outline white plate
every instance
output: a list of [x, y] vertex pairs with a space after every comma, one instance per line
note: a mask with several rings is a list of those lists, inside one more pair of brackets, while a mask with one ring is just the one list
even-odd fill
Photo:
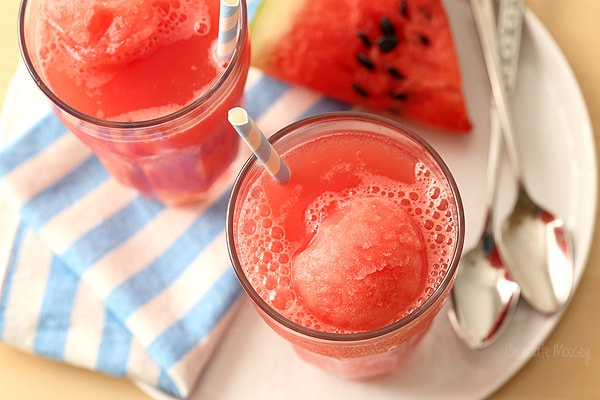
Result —
[[[532, 357], [559, 320], [561, 316], [544, 317], [531, 310], [526, 304], [520, 304], [509, 328], [501, 338], [488, 349], [476, 352], [469, 351], [455, 336], [443, 311], [436, 320], [433, 327], [406, 366], [391, 376], [367, 382], [349, 382], [330, 376], [299, 360], [289, 345], [267, 328], [244, 298], [238, 315], [190, 399], [303, 399], [312, 398], [343, 399], [464, 399], [485, 397], [503, 384]], [[571, 71], [558, 47], [537, 19], [528, 12], [524, 27], [518, 86], [512, 105], [526, 174], [525, 179], [533, 196], [558, 215], [562, 216], [573, 233], [575, 244], [575, 279], [579, 282], [588, 257], [596, 209], [596, 161], [592, 131], [585, 103]], [[475, 128], [471, 135], [463, 137], [424, 131], [424, 136], [439, 150], [454, 172], [464, 198], [467, 222], [466, 246], [473, 244], [479, 235], [483, 221], [483, 197], [487, 154], [490, 92], [477, 37], [472, 22], [468, 2], [447, 0], [447, 5], [459, 53], [468, 105]], [[504, 171], [501, 194], [503, 210], [510, 208], [514, 193], [509, 171]]]

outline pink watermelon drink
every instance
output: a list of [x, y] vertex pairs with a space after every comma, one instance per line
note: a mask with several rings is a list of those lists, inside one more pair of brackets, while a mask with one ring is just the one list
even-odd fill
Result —
[[267, 323], [292, 344], [303, 358], [326, 369], [353, 379], [383, 374], [394, 370], [425, 334], [451, 289], [462, 247], [464, 225], [461, 202], [455, 182], [442, 160], [427, 144], [391, 121], [360, 113], [332, 113], [314, 117], [295, 123], [279, 132], [271, 140], [292, 173], [288, 183], [279, 184], [253, 159], [249, 160], [236, 180], [229, 205], [227, 238], [233, 266], [244, 288]]
[[219, 0], [170, 0], [116, 1], [26, 0], [21, 5], [20, 36], [23, 56], [33, 77], [52, 102], [54, 111], [70, 130], [89, 146], [115, 178], [127, 185], [137, 188], [142, 194], [156, 198], [168, 204], [181, 204], [200, 199], [236, 157], [238, 145], [237, 136], [225, 119], [227, 110], [241, 103], [249, 65], [249, 42], [247, 31], [245, 2], [241, 2], [237, 48], [229, 62], [218, 61], [214, 54], [219, 24]]

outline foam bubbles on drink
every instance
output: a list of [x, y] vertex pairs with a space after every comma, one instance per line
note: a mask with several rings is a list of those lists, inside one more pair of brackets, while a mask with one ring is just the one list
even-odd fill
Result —
[[[446, 249], [446, 245], [452, 245], [457, 227], [453, 217], [452, 202], [447, 192], [441, 189], [442, 185], [433, 173], [423, 164], [417, 163], [414, 184], [401, 183], [382, 176], [375, 176], [365, 172], [362, 176], [362, 184], [339, 193], [333, 192], [324, 192], [306, 208], [304, 218], [306, 230], [310, 235], [315, 235], [321, 224], [333, 211], [343, 206], [349, 197], [382, 197], [401, 205], [409, 213], [420, 228], [425, 240], [429, 270], [424, 290], [403, 313], [398, 315], [399, 319], [411, 313], [427, 300], [437, 289], [443, 281], [448, 267], [450, 255]], [[271, 306], [293, 322], [311, 329], [341, 333], [349, 333], [321, 321], [313, 315], [304, 307], [294, 293], [292, 282], [292, 266], [295, 255], [300, 251], [300, 244], [287, 240], [281, 217], [274, 216], [265, 196], [263, 187], [253, 185], [239, 214], [238, 241], [245, 246], [238, 246], [239, 258], [243, 260], [246, 276], [259, 295]]]
[[211, 28], [211, 22], [209, 18], [205, 16], [200, 16], [197, 20], [194, 25], [194, 31], [197, 35], [202, 36], [206, 35], [210, 32]]
[[[38, 30], [35, 34], [39, 60], [43, 71], [49, 64], [73, 77], [87, 75], [85, 85], [90, 88], [97, 87], [105, 83], [112, 75], [105, 69], [148, 56], [160, 46], [189, 38], [193, 35], [205, 35], [213, 28], [205, 0], [140, 0], [133, 6], [129, 0], [80, 2], [69, 0], [44, 0], [40, 12], [45, 20], [38, 25]], [[94, 80], [89, 79], [89, 75], [97, 76]]]

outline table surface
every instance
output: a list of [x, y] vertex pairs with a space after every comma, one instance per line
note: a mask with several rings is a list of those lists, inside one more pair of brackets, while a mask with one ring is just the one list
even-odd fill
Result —
[[[566, 313], [540, 350], [551, 349], [555, 346], [572, 347], [583, 347], [590, 352], [591, 357], [588, 364], [582, 359], [563, 356], [546, 357], [534, 356], [526, 366], [505, 385], [489, 398], [496, 399], [593, 399], [600, 399], [600, 300], [596, 292], [600, 286], [600, 233], [596, 224], [593, 243], [587, 266], [580, 285]], [[47, 398], [64, 400], [75, 399], [109, 399], [148, 400], [148, 396], [127, 380], [105, 376], [27, 354], [0, 343], [0, 398], [10, 400]], [[600, 35], [600, 0], [526, 0], [526, 4], [541, 20], [561, 48], [574, 71], [589, 109], [595, 134], [597, 151], [600, 155], [600, 70], [600, 46], [597, 39]], [[16, 68], [19, 56], [16, 34], [18, 0], [2, 0], [0, 4], [0, 106], [4, 101], [7, 87]]]

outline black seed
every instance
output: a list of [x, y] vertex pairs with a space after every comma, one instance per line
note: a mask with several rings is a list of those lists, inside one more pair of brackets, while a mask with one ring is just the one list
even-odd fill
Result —
[[388, 66], [387, 69], [388, 73], [393, 77], [400, 80], [405, 79], [405, 77], [399, 70], [392, 66]]
[[420, 34], [419, 33], [417, 37], [421, 44], [426, 45], [426, 46], [430, 44], [430, 40], [429, 39], [426, 35]]
[[391, 51], [396, 47], [398, 43], [398, 39], [394, 36], [383, 36], [378, 39], [376, 43], [378, 47], [381, 52], [386, 53]]
[[384, 16], [385, 17], [381, 17], [380, 22], [380, 29], [384, 36], [393, 36], [395, 33], [395, 29], [392, 23], [388, 18]]
[[399, 8], [400, 12], [400, 13], [403, 17], [407, 18], [409, 17], [407, 5], [406, 0], [401, 0]]
[[391, 92], [390, 95], [393, 99], [402, 101], [406, 101], [408, 96], [406, 93], [402, 92]]
[[368, 56], [363, 53], [357, 53], [356, 57], [360, 64], [369, 70], [373, 70], [375, 69], [375, 65], [374, 64]]
[[353, 83], [352, 85], [352, 89], [359, 95], [363, 97], [368, 98], [369, 96], [367, 91], [358, 84], [357, 83]]
[[420, 8], [419, 11], [424, 17], [425, 19], [430, 20], [431, 20], [432, 16], [431, 12], [427, 9], [423, 7], [424, 8]]
[[372, 44], [371, 45], [371, 41], [365, 32], [361, 30], [358, 30], [356, 33], [357, 35], [361, 40], [362, 41], [366, 48], [370, 48]]

